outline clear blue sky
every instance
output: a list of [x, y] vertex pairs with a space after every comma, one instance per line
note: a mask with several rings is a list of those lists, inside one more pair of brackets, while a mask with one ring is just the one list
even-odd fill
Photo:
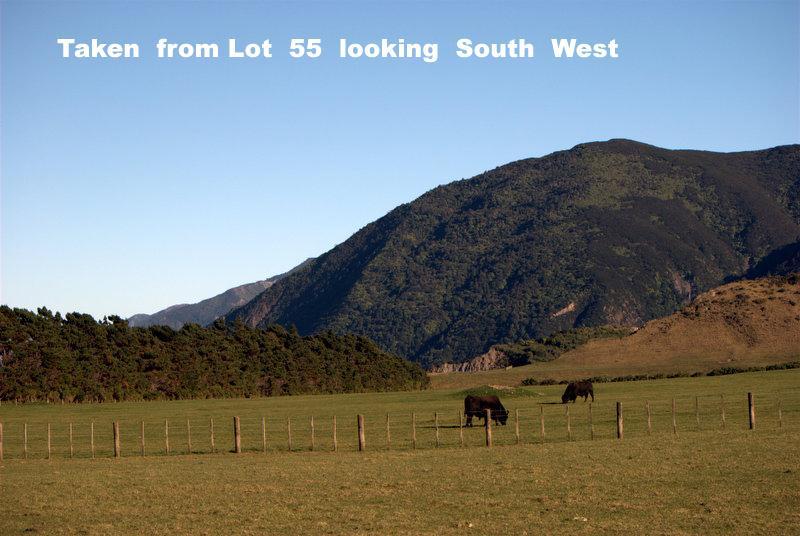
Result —
[[[206, 298], [229, 287], [278, 273], [341, 242], [362, 226], [437, 185], [476, 174], [512, 160], [541, 155], [586, 141], [625, 137], [667, 147], [734, 151], [800, 142], [798, 100], [799, 2], [629, 2], [541, 3], [451, 2], [299, 3], [1, 2], [1, 36], [2, 304], [124, 316]], [[159, 37], [188, 42], [224, 42], [228, 37], [252, 41], [272, 40], [275, 57], [269, 60], [157, 60], [153, 46]], [[363, 42], [384, 38], [439, 42], [441, 59], [435, 64], [404, 60], [342, 60], [337, 53], [338, 37]], [[537, 46], [534, 60], [466, 60], [455, 58], [454, 43], [461, 36], [488, 42], [524, 37]], [[143, 56], [137, 60], [62, 60], [58, 37], [141, 43]], [[550, 37], [575, 37], [586, 42], [618, 40], [621, 58], [614, 60], [553, 60], [549, 47]], [[286, 53], [290, 37], [322, 37], [326, 52], [317, 60], [291, 60]]]

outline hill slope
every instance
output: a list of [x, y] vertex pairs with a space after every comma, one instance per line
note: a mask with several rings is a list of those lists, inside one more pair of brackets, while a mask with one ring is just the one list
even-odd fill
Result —
[[797, 240], [800, 235], [800, 145], [731, 154], [667, 150], [627, 140], [585, 144], [543, 157], [518, 161], [471, 178], [439, 187], [372, 223], [300, 271], [275, 284], [246, 305], [227, 315], [252, 325], [295, 324], [302, 334], [328, 329], [368, 335], [389, 350], [427, 365], [462, 361], [486, 351], [494, 344], [535, 338], [572, 327], [607, 324], [636, 325], [671, 313], [699, 293], [741, 274], [771, 250]]
[[702, 295], [675, 314], [649, 322], [634, 334], [620, 339], [593, 340], [557, 358], [559, 367], [580, 369], [587, 367], [646, 371], [650, 370], [701, 371], [721, 367], [753, 366], [800, 359], [800, 275], [784, 277], [770, 277], [751, 281], [743, 280], [718, 287]]
[[600, 338], [621, 338], [631, 333], [635, 328], [608, 326], [574, 328], [538, 339], [499, 344], [491, 347], [488, 352], [458, 364], [446, 363], [431, 368], [430, 373], [471, 372], [478, 372], [509, 367], [518, 367], [537, 362], [550, 361], [557, 358], [561, 354], [580, 346], [593, 339]]
[[164, 325], [178, 330], [185, 324], [192, 323], [205, 326], [232, 310], [245, 304], [278, 281], [309, 263], [313, 259], [308, 259], [300, 265], [285, 273], [274, 276], [267, 279], [235, 287], [213, 297], [193, 304], [180, 304], [171, 306], [152, 314], [136, 314], [127, 319], [130, 327], [147, 327], [153, 325]]
[[722, 368], [745, 369], [751, 367], [762, 367], [800, 361], [800, 275], [795, 275], [736, 281], [713, 289], [699, 296], [691, 303], [672, 315], [651, 321], [634, 333], [623, 338], [594, 339], [550, 361], [504, 370], [491, 370], [482, 372], [437, 374], [431, 376], [432, 387], [442, 389], [463, 388], [491, 384], [518, 386], [523, 379], [550, 380], [569, 380], [599, 376], [612, 377], [643, 375], [705, 372]]

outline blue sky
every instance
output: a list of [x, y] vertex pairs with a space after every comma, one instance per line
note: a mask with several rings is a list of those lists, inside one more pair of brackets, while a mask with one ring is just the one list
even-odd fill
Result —
[[[735, 151], [799, 142], [799, 2], [454, 2], [304, 3], [0, 2], [0, 171], [2, 175], [2, 304], [124, 316], [206, 298], [232, 286], [277, 274], [340, 243], [362, 226], [437, 185], [470, 176], [517, 159], [542, 155], [587, 141], [626, 137], [666, 147]], [[162, 36], [173, 42], [273, 41], [273, 59], [156, 60], [154, 44]], [[440, 44], [440, 61], [339, 59], [336, 46], [340, 37], [359, 42], [401, 38]], [[62, 59], [58, 37], [141, 44], [142, 58], [125, 60]], [[491, 43], [522, 37], [536, 44], [536, 59], [457, 59], [454, 42], [463, 37]], [[619, 43], [619, 59], [554, 60], [548, 46], [551, 37]], [[321, 37], [324, 55], [316, 60], [290, 60], [286, 48], [291, 37]]]

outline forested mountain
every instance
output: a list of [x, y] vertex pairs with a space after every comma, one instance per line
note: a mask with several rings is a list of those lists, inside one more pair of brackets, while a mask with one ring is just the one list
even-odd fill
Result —
[[146, 327], [154, 325], [164, 325], [178, 330], [185, 324], [192, 323], [205, 326], [237, 307], [244, 305], [277, 281], [303, 267], [314, 259], [308, 259], [288, 272], [259, 281], [235, 287], [213, 297], [193, 304], [184, 304], [174, 305], [152, 314], [136, 314], [127, 319], [130, 327]]
[[772, 275], [785, 275], [793, 273], [800, 273], [800, 241], [798, 241], [776, 249], [765, 257], [748, 272], [747, 277], [754, 278]]
[[71, 313], [63, 317], [42, 308], [37, 313], [0, 305], [0, 400], [39, 400], [92, 401], [259, 396], [308, 393], [333, 393], [416, 389], [428, 386], [427, 376], [419, 366], [383, 351], [367, 338], [352, 335], [340, 336], [327, 332], [303, 338], [295, 331], [276, 326], [264, 330], [248, 328], [242, 324], [226, 325], [221, 319], [207, 329], [191, 323], [177, 331], [165, 326], [130, 328], [125, 320], [115, 316], [97, 323], [90, 315]]
[[227, 317], [242, 319], [249, 326], [294, 325], [304, 334], [328, 330], [365, 334], [387, 349], [427, 365], [464, 360], [482, 353], [494, 344], [537, 338], [573, 327], [608, 324], [635, 325], [672, 313], [698, 293], [742, 274], [771, 251], [797, 240], [800, 235], [800, 146], [784, 146], [766, 150], [734, 153], [663, 149], [627, 140], [584, 144], [540, 158], [517, 161], [472, 178], [440, 186], [370, 224], [293, 275], [282, 280]]

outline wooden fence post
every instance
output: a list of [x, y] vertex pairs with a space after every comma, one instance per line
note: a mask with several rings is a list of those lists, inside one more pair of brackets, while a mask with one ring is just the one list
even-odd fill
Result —
[[651, 410], [649, 400], [645, 403], [646, 410], [647, 424], [647, 435], [651, 435], [652, 431]]
[[140, 452], [141, 456], [145, 456], [145, 425], [143, 419], [140, 424]]
[[[262, 452], [265, 453], [267, 452], [266, 429], [266, 421], [265, 416], [262, 416], [261, 424], [262, 440]], [[312, 418], [312, 423], [313, 421], [313, 416]]]
[[315, 429], [314, 418], [312, 415], [310, 418], [311, 445], [311, 451], [315, 451]]
[[676, 405], [675, 398], [672, 398], [671, 412], [672, 414], [672, 421], [673, 435], [677, 435], [676, 411]]
[[338, 449], [337, 434], [337, 425], [336, 416], [333, 416], [332, 437], [333, 435], [333, 450], [335, 453]]
[[233, 417], [234, 437], [234, 452], [238, 454], [241, 453], [241, 434], [240, 419], [237, 415]]
[[90, 424], [90, 444], [91, 456], [93, 460], [95, 457], [95, 453], [94, 432], [94, 424], [93, 420]]
[[624, 425], [622, 411], [622, 407], [620, 402], [616, 402], [616, 430], [618, 439], [623, 439], [624, 433]]
[[754, 398], [752, 393], [748, 391], [748, 405], [749, 425], [749, 429], [755, 429], [755, 411]]
[[[778, 413], [779, 428], [783, 428], [782, 409], [782, 401], [780, 398], [778, 401], [778, 405], [777, 409]], [[0, 434], [2, 430], [2, 425], [0, 423]], [[0, 446], [0, 450], [2, 450], [1, 444]], [[0, 437], [0, 443], [2, 442]]]
[[516, 444], [520, 444], [520, 439], [519, 418], [519, 409], [515, 409], [515, 436]]
[[593, 402], [590, 402], [588, 408], [588, 416], [590, 432], [590, 439], [593, 440], [594, 438], [593, 414]]
[[287, 416], [287, 439], [288, 451], [291, 452], [293, 448], [292, 439], [291, 422], [291, 418]]
[[49, 460], [51, 457], [51, 425], [49, 422], [47, 425], [47, 459]]
[[358, 439], [358, 451], [364, 451], [366, 447], [365, 431], [364, 426], [364, 416], [360, 414], [357, 415]]
[[415, 413], [412, 412], [412, 416], [411, 414], [412, 420], [412, 430], [411, 428], [412, 436], [411, 438], [412, 442], [412, 449], [416, 449], [417, 447], [416, 434], [416, 418]]
[[27, 459], [28, 455], [28, 440], [27, 427], [27, 423], [23, 423], [23, 455], [24, 459]]
[[69, 451], [70, 459], [74, 457], [73, 436], [73, 423], [69, 422]]
[[459, 410], [459, 429], [460, 447], [464, 447], [463, 425], [463, 412]]
[[191, 430], [190, 421], [191, 420], [187, 419], [187, 448], [188, 454], [192, 454], [191, 435]]
[[386, 445], [387, 449], [391, 449], [391, 443], [390, 422], [390, 416], [388, 412], [386, 415]]
[[439, 424], [438, 412], [436, 412], [434, 416], [435, 432], [435, 446], [437, 449], [440, 445]]
[[540, 404], [540, 434], [542, 442], [546, 441], [545, 440], [545, 422], [544, 418], [543, 405]]
[[721, 418], [722, 422], [722, 429], [725, 430], [726, 426], [725, 405], [724, 395], [720, 395]]
[[165, 419], [164, 438], [165, 436], [165, 452], [168, 456], [170, 453], [169, 432], [169, 424], [167, 419]]
[[491, 410], [486, 408], [485, 413], [485, 442], [487, 447], [492, 447], [492, 433], [491, 414]]
[[120, 442], [119, 425], [119, 421], [113, 421], [113, 429], [114, 451], [114, 457], [118, 459], [121, 455]]
[[209, 422], [210, 430], [209, 428], [210, 434], [210, 449], [212, 453], [215, 452], [215, 445], [214, 426], [214, 422], [213, 418], [210, 418], [210, 424]]
[[698, 430], [700, 430], [700, 424], [699, 403], [699, 396], [695, 396], [695, 409], [696, 425]]
[[571, 427], [570, 406], [566, 405], [565, 411], [566, 421], [566, 425], [567, 437], [568, 441], [572, 441]]
[[4, 461], [3, 460], [4, 452], [3, 439], [3, 424], [4, 423], [0, 422], [0, 462]]

